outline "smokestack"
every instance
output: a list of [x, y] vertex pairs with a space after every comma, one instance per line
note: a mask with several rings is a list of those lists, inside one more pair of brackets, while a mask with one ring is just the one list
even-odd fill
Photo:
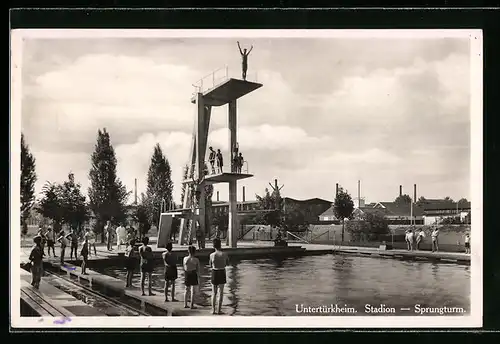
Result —
[[417, 200], [417, 186], [418, 185], [414, 184], [414, 195], [413, 202], [416, 202]]
[[403, 192], [402, 189], [402, 185], [400, 185], [399, 188], [399, 196], [402, 196]]
[[340, 184], [336, 183], [336, 189], [335, 196], [337, 197], [339, 189], [339, 185]]
[[358, 180], [358, 209], [361, 205], [360, 190], [360, 180]]
[[137, 203], [137, 178], [135, 178], [134, 194], [134, 201], [136, 205]]
[[216, 195], [216, 199], [218, 203], [219, 201], [219, 191], [217, 191]]
[[245, 186], [243, 186], [242, 189], [242, 201], [245, 202]]

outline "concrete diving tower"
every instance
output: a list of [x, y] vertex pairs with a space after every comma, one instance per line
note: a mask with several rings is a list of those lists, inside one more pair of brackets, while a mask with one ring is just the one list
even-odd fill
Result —
[[[237, 143], [237, 99], [242, 97], [262, 87], [260, 83], [226, 77], [228, 71], [221, 82], [217, 83], [213, 82], [212, 86], [205, 89], [200, 85], [190, 101], [196, 105], [196, 112], [189, 170], [187, 175], [193, 175], [193, 180], [183, 180], [184, 184], [195, 183], [199, 200], [199, 204], [194, 208], [190, 188], [186, 188], [183, 203], [183, 208], [193, 208], [193, 222], [197, 222], [201, 231], [207, 234], [205, 191], [205, 184], [229, 183], [229, 222], [228, 226], [229, 246], [234, 249], [237, 245], [238, 222], [237, 199], [237, 181], [252, 177], [249, 173], [238, 173], [232, 163], [234, 148]], [[228, 145], [230, 150], [229, 163], [224, 164], [231, 167], [230, 171], [208, 175], [205, 175], [205, 168], [207, 145], [212, 107], [219, 107], [228, 104], [228, 125], [230, 133]], [[190, 241], [193, 235], [193, 224], [186, 232], [187, 214], [183, 214], [186, 218], [181, 220], [179, 244], [183, 244]], [[216, 79], [212, 75], [212, 80]]]

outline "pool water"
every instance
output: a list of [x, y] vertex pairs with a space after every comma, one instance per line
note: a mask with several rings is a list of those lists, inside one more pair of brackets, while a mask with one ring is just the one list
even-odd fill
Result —
[[[333, 315], [404, 315], [415, 316], [415, 304], [424, 307], [462, 307], [464, 312], [447, 315], [463, 315], [468, 313], [470, 308], [470, 266], [404, 261], [363, 257], [331, 255], [324, 255], [280, 260], [265, 259], [236, 261], [227, 267], [227, 283], [225, 287], [223, 309], [226, 315], [254, 316]], [[209, 265], [203, 265], [197, 302], [203, 305], [210, 305], [211, 290]], [[332, 314], [328, 313], [298, 313], [301, 307], [333, 306], [355, 309], [357, 313]], [[153, 288], [158, 292], [162, 292], [164, 285], [164, 266], [159, 266], [154, 269], [152, 281]], [[127, 272], [123, 267], [108, 267], [97, 271], [124, 280]], [[179, 265], [179, 277], [176, 282], [176, 298], [182, 300], [184, 289], [184, 278], [182, 269]], [[396, 313], [366, 313], [366, 304], [378, 308], [394, 307]], [[135, 273], [132, 285], [140, 286], [140, 273]]]

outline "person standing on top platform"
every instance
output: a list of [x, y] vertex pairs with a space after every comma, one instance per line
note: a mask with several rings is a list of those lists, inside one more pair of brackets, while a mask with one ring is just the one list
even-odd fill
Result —
[[149, 237], [144, 237], [142, 241], [143, 245], [139, 249], [139, 254], [141, 258], [141, 286], [142, 296], [146, 296], [144, 291], [144, 287], [146, 276], [148, 277], [148, 293], [150, 297], [155, 295], [152, 291], [152, 283], [153, 261], [153, 256], [152, 247], [148, 246], [149, 242]]
[[[228, 257], [226, 253], [221, 250], [221, 243], [220, 239], [214, 239], [213, 244], [215, 250], [216, 251], [210, 254], [209, 262], [211, 269], [212, 298], [212, 314], [222, 314], [221, 309], [223, 301], [223, 297], [224, 287], [226, 283], [226, 273], [225, 269], [228, 264]], [[216, 311], [217, 298], [217, 294], [219, 294], [218, 306]]]
[[246, 78], [248, 66], [248, 56], [251, 52], [253, 48], [253, 44], [248, 52], [246, 48], [242, 50], [239, 41], [237, 43], [242, 59], [242, 79], [246, 81]]
[[216, 157], [217, 161], [217, 165], [218, 173], [223, 173], [223, 157], [221, 152], [219, 148], [217, 151]]
[[41, 278], [43, 274], [43, 253], [41, 245], [42, 238], [40, 235], [36, 235], [33, 239], [35, 244], [30, 253], [29, 259], [31, 263], [31, 268], [32, 280], [31, 285], [37, 289], [39, 289]]
[[165, 302], [168, 302], [168, 294], [169, 286], [172, 286], [171, 293], [171, 298], [172, 302], [177, 301], [175, 298], [175, 281], [178, 277], [177, 264], [177, 259], [176, 255], [172, 252], [173, 246], [170, 241], [166, 246], [167, 251], [165, 251], [162, 255], [165, 267], [164, 276], [165, 284], [164, 288]]
[[211, 168], [212, 174], [215, 174], [215, 169], [216, 153], [211, 145], [209, 148], [210, 151], [209, 156], [209, 161]]
[[[184, 304], [184, 308], [188, 308], [195, 309], [194, 303], [195, 293], [195, 288], [197, 288], [199, 284], [199, 280], [200, 272], [201, 268], [199, 259], [195, 257], [196, 249], [194, 246], [189, 246], [188, 249], [189, 255], [183, 259], [183, 263], [185, 282]], [[188, 307], [188, 296], [190, 296], [190, 307]]]

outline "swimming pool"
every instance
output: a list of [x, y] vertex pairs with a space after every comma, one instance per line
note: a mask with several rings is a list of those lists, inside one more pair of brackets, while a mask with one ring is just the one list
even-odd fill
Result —
[[[324, 255], [280, 260], [262, 259], [233, 262], [227, 269], [227, 283], [225, 289], [224, 311], [227, 315], [254, 316], [332, 315], [326, 308], [323, 313], [305, 313], [301, 311], [324, 306], [339, 309], [344, 309], [343, 313], [334, 315], [415, 315], [415, 305], [425, 308], [455, 307], [462, 308], [462, 312], [449, 315], [463, 315], [468, 313], [470, 308], [470, 267], [452, 264], [439, 264], [348, 256]], [[199, 298], [199, 304], [209, 305], [211, 295], [210, 272], [208, 266], [204, 265], [202, 271]], [[153, 287], [158, 293], [163, 291], [163, 266], [157, 266], [153, 273]], [[99, 272], [124, 280], [126, 271], [120, 267], [98, 268]], [[179, 265], [179, 277], [176, 283], [177, 299], [183, 300], [184, 284], [183, 273]], [[137, 272], [132, 283], [139, 287], [140, 276]], [[438, 313], [427, 313], [424, 315], [438, 315]], [[373, 310], [367, 313], [367, 307]], [[387, 312], [395, 309], [395, 313]], [[385, 313], [377, 312], [384, 309]]]

